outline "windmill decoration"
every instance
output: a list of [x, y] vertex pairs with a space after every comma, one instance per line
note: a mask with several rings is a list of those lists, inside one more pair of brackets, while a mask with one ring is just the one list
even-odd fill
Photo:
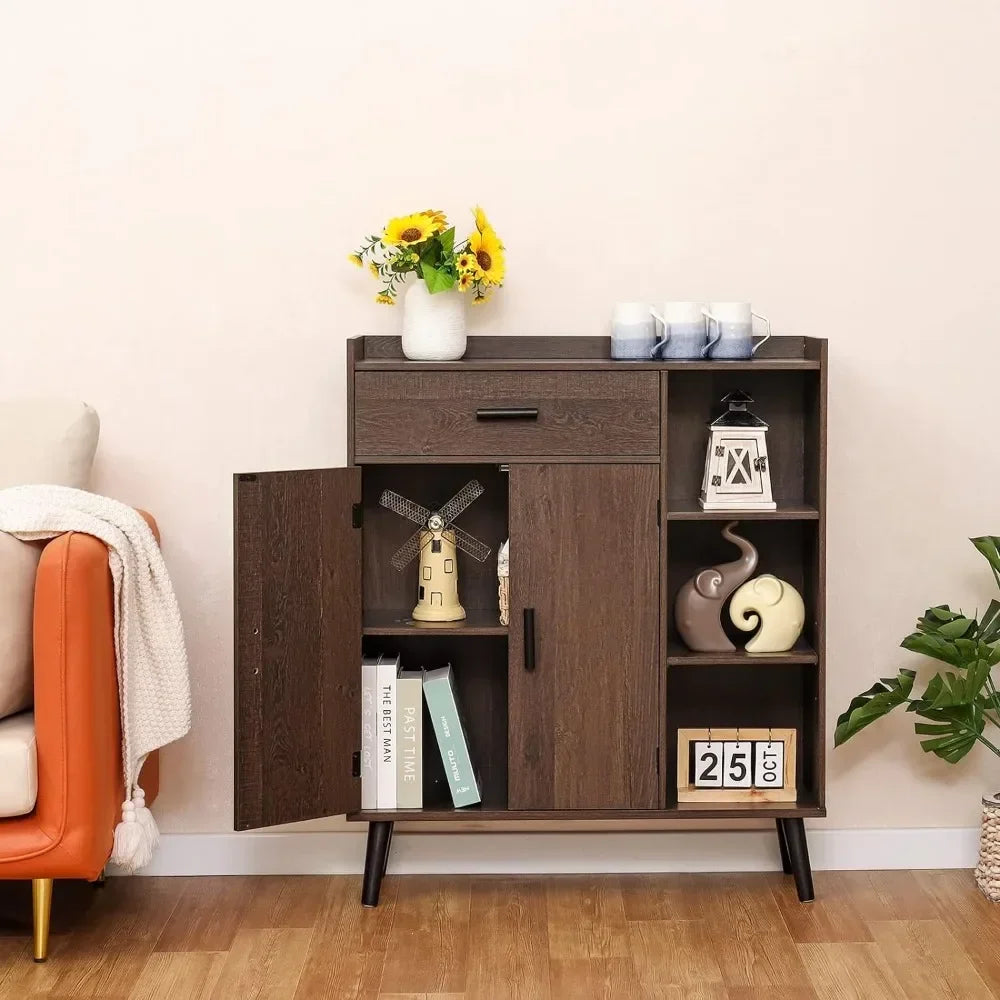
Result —
[[467, 616], [458, 596], [457, 548], [481, 563], [492, 553], [490, 547], [455, 525], [454, 520], [484, 493], [484, 489], [478, 481], [472, 480], [437, 510], [430, 510], [390, 490], [385, 490], [380, 497], [380, 505], [421, 526], [392, 556], [391, 563], [401, 573], [419, 555], [418, 600], [411, 617], [418, 621], [444, 622], [462, 620]]
[[776, 505], [772, 498], [766, 440], [767, 423], [746, 408], [753, 398], [742, 390], [734, 390], [723, 397], [722, 402], [728, 404], [728, 410], [711, 423], [704, 476], [699, 502], [703, 510], [776, 510]]

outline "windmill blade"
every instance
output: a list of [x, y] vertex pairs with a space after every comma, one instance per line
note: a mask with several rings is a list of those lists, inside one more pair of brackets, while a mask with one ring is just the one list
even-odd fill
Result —
[[476, 500], [484, 493], [484, 488], [477, 480], [473, 480], [468, 483], [445, 504], [440, 508], [439, 512], [443, 519], [446, 526], [450, 524]]
[[425, 525], [431, 512], [425, 508], [393, 491], [388, 489], [383, 491], [380, 500], [380, 505], [417, 524]]
[[457, 547], [470, 556], [480, 562], [484, 562], [491, 553], [491, 548], [487, 545], [456, 526], [452, 525], [448, 530], [454, 533]]
[[391, 557], [391, 563], [397, 571], [403, 572], [411, 561], [420, 553], [420, 537], [424, 530], [422, 527], [416, 531]]

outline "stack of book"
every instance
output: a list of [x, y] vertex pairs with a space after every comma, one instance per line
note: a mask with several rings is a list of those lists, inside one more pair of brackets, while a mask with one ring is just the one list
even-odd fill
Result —
[[362, 658], [362, 809], [377, 811], [422, 808], [424, 803], [423, 706], [425, 701], [454, 806], [476, 805], [481, 799], [455, 694], [451, 665], [431, 670], [402, 670], [399, 656], [380, 655]]

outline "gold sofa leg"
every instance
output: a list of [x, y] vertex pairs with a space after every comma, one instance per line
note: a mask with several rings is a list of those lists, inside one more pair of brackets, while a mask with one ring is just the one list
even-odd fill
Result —
[[33, 918], [34, 936], [34, 962], [39, 963], [47, 960], [53, 882], [51, 878], [32, 879]]

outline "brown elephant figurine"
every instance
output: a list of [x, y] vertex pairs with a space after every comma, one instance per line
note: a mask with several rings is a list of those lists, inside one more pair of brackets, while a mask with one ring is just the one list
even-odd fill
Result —
[[722, 626], [722, 612], [724, 603], [734, 591], [754, 574], [758, 563], [758, 551], [750, 542], [733, 531], [739, 522], [733, 520], [723, 530], [721, 535], [741, 549], [742, 555], [734, 561], [701, 570], [681, 587], [675, 602], [675, 618], [677, 630], [685, 643], [692, 651], [707, 652], [733, 652], [736, 648], [726, 635]]

